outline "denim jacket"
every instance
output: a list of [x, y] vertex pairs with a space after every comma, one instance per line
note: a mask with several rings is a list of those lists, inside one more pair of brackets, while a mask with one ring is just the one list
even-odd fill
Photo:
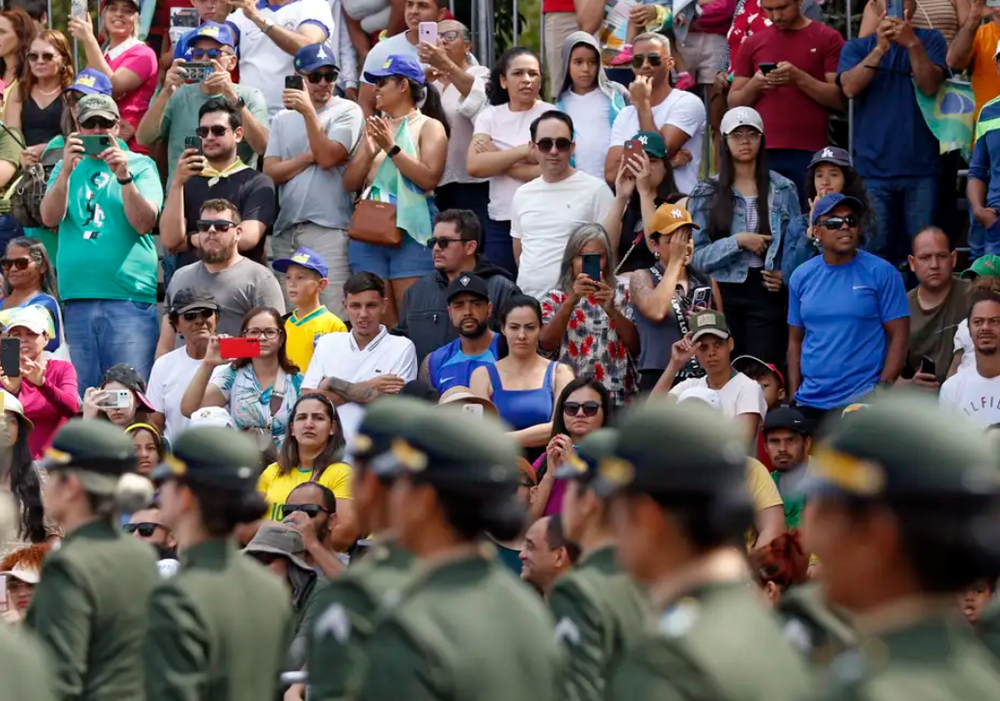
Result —
[[[690, 264], [719, 282], [730, 283], [741, 283], [746, 281], [751, 253], [738, 247], [735, 235], [746, 231], [746, 201], [734, 188], [735, 204], [730, 236], [712, 242], [706, 230], [713, 187], [710, 183], [703, 181], [697, 184], [689, 198], [689, 208], [693, 221], [702, 228], [694, 232], [694, 252]], [[768, 196], [768, 207], [772, 240], [766, 253], [764, 270], [781, 270], [780, 254], [782, 238], [790, 222], [801, 213], [796, 188], [792, 181], [771, 170]]]

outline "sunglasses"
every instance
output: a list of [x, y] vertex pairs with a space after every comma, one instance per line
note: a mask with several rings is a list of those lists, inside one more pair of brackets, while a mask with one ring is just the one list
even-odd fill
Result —
[[216, 220], [198, 220], [196, 224], [197, 231], [201, 233], [206, 233], [214, 229], [216, 232], [227, 233], [230, 229], [238, 226], [238, 224], [229, 220], [221, 219]]
[[166, 530], [162, 525], [149, 522], [144, 522], [142, 523], [131, 523], [123, 525], [123, 529], [127, 534], [132, 534], [138, 531], [139, 535], [144, 538], [152, 537], [157, 528], [163, 528]]
[[330, 71], [318, 72], [309, 73], [306, 77], [311, 84], [318, 84], [324, 80], [330, 84], [336, 83], [339, 74], [335, 71]]
[[634, 54], [631, 60], [631, 64], [633, 68], [641, 68], [644, 62], [648, 60], [650, 66], [655, 67], [662, 66], [663, 58], [659, 53], [651, 53], [649, 54]]
[[280, 507], [283, 519], [291, 514], [297, 512], [302, 512], [312, 519], [321, 513], [329, 513], [329, 511], [322, 506], [317, 504], [308, 504], [294, 505], [284, 504]]
[[818, 224], [820, 226], [828, 230], [840, 230], [846, 225], [847, 228], [855, 228], [858, 224], [858, 220], [856, 216], [852, 215], [848, 215], [844, 217], [830, 217]]
[[198, 59], [204, 58], [206, 57], [210, 59], [216, 59], [222, 56], [223, 52], [219, 48], [203, 49], [199, 49], [195, 48], [190, 51], [192, 57]]
[[213, 125], [210, 127], [202, 127], [200, 126], [194, 131], [198, 137], [205, 138], [210, 134], [217, 137], [224, 136], [229, 131], [229, 127], [221, 125]]
[[583, 403], [575, 402], [564, 402], [564, 414], [571, 416], [577, 416], [582, 408], [584, 417], [595, 417], [601, 408], [601, 403], [597, 401], [588, 401]]
[[553, 145], [559, 153], [568, 152], [572, 145], [572, 140], [564, 137], [560, 137], [555, 139], [549, 138], [544, 138], [540, 139], [535, 142], [537, 148], [543, 152], [548, 153], [552, 151]]
[[12, 259], [4, 258], [0, 260], [0, 269], [7, 270], [11, 269], [13, 267], [20, 271], [26, 270], [29, 266], [31, 262], [31, 258], [22, 258]]
[[193, 322], [200, 319], [205, 320], [212, 318], [215, 314], [214, 310], [205, 309], [197, 310], [185, 312], [182, 316], [183, 319], [188, 322]]
[[436, 247], [443, 249], [447, 249], [452, 243], [462, 243], [466, 241], [465, 239], [456, 239], [432, 237], [426, 242], [427, 248], [433, 249]]
[[54, 61], [58, 54], [52, 53], [41, 53], [29, 52], [27, 55], [27, 60], [30, 62], [50, 62]]
[[92, 117], [88, 119], [80, 122], [80, 126], [85, 129], [92, 129], [101, 128], [108, 129], [112, 128], [117, 124], [117, 120], [111, 120], [101, 117]]

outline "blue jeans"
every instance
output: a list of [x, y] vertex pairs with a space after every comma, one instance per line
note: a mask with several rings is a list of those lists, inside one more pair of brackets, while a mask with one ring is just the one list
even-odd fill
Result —
[[971, 204], [968, 209], [969, 213], [970, 228], [968, 238], [970, 249], [970, 261], [985, 255], [1000, 254], [1000, 219], [989, 229], [985, 229], [975, 218], [972, 213]]
[[766, 154], [766, 162], [768, 169], [776, 172], [792, 181], [796, 188], [800, 203], [800, 207], [803, 212], [808, 212], [809, 208], [806, 190], [806, 183], [807, 171], [814, 152], [790, 149], [767, 149]]
[[7, 244], [15, 238], [24, 236], [25, 234], [21, 225], [13, 214], [8, 214], [4, 215], [0, 215], [0, 252], [6, 251]]
[[911, 250], [911, 241], [921, 229], [933, 222], [939, 178], [935, 177], [904, 177], [891, 179], [865, 178], [869, 198], [873, 207], [876, 223], [874, 235], [869, 237], [866, 249], [895, 265], [905, 261]]
[[511, 228], [511, 221], [495, 221], [488, 218], [485, 223], [483, 239], [483, 246], [487, 259], [491, 262], [507, 270], [516, 281], [517, 275], [517, 264], [514, 258], [512, 239], [510, 234]]
[[159, 332], [159, 318], [155, 304], [116, 300], [70, 300], [63, 303], [64, 326], [66, 339], [70, 347], [71, 360], [76, 370], [81, 394], [89, 387], [97, 387], [107, 369], [118, 363], [125, 363], [133, 367], [147, 381], [153, 363]]

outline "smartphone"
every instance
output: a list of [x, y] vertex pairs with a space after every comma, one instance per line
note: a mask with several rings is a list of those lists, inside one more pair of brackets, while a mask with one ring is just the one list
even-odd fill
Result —
[[418, 41], [436, 45], [438, 40], [438, 30], [436, 22], [420, 22], [418, 25]]
[[704, 287], [700, 287], [695, 289], [692, 295], [692, 308], [698, 308], [711, 309], [712, 291], [711, 287], [706, 286]]
[[481, 418], [484, 414], [484, 407], [480, 404], [469, 403], [462, 406], [462, 411], [467, 414]]
[[593, 253], [585, 253], [581, 254], [582, 264], [582, 272], [589, 276], [594, 282], [599, 282], [601, 278], [601, 255]]
[[127, 389], [117, 389], [113, 390], [102, 390], [103, 395], [96, 403], [98, 407], [106, 409], [128, 409], [131, 405], [131, 391]]
[[766, 75], [773, 71], [777, 69], [778, 65], [774, 62], [764, 62], [759, 64], [759, 68], [763, 75]]
[[87, 0], [71, 0], [71, 17], [76, 18], [81, 18], [88, 13], [89, 9]]
[[904, 0], [886, 0], [886, 14], [888, 18], [903, 20], [904, 18]]
[[206, 78], [214, 72], [214, 68], [211, 63], [205, 62], [183, 62], [179, 65], [185, 72], [185, 83], [190, 84], [203, 82]]
[[299, 75], [285, 76], [285, 89], [294, 90], [304, 90], [304, 81], [302, 76]]
[[202, 138], [195, 136], [185, 137], [184, 146], [185, 150], [192, 149], [196, 150], [201, 155], [203, 155], [203, 147]]
[[637, 139], [632, 139], [625, 142], [624, 149], [627, 154], [633, 154], [641, 152], [643, 150], [643, 146], [641, 142]]
[[84, 150], [84, 155], [97, 155], [113, 145], [112, 137], [108, 135], [77, 135], [83, 144]]
[[935, 361], [925, 354], [921, 358], [919, 372], [927, 374], [936, 377], [936, 365]]
[[6, 338], [0, 341], [0, 368], [7, 377], [20, 377], [20, 339], [16, 338]]
[[242, 337], [240, 338], [226, 338], [220, 339], [220, 353], [222, 358], [227, 359], [260, 357], [260, 338], [252, 338]]

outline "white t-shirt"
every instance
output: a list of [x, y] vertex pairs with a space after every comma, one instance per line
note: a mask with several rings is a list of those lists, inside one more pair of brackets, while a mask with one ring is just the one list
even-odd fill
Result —
[[960, 412], [983, 428], [1000, 423], [1000, 377], [988, 379], [980, 375], [973, 361], [972, 367], [961, 369], [941, 386], [939, 396], [939, 403], [943, 406], [952, 408]]
[[525, 294], [541, 299], [557, 284], [564, 251], [571, 234], [580, 224], [604, 221], [614, 202], [614, 195], [604, 181], [577, 170], [572, 176], [556, 183], [548, 183], [538, 178], [518, 188], [512, 201], [511, 236], [521, 241], [521, 252], [517, 284]]
[[[407, 338], [390, 335], [383, 325], [379, 334], [363, 349], [358, 348], [353, 332], [328, 334], [319, 338], [302, 384], [302, 394], [307, 389], [316, 389], [324, 378], [333, 377], [354, 383], [370, 380], [378, 375], [395, 374], [408, 382], [416, 379], [418, 368], [414, 344]], [[346, 403], [337, 408], [342, 429], [350, 452], [351, 444], [364, 414], [364, 406], [354, 403]]]
[[156, 359], [149, 377], [147, 397], [155, 410], [165, 415], [165, 435], [172, 443], [188, 427], [190, 420], [183, 415], [180, 408], [183, 395], [202, 361], [190, 357], [184, 345]]
[[974, 347], [968, 325], [968, 319], [963, 319], [957, 328], [954, 340], [953, 352], [963, 351], [963, 355], [961, 360], [959, 370], [975, 366], [975, 358]]
[[474, 77], [474, 84], [468, 95], [463, 98], [457, 87], [452, 82], [445, 86], [439, 81], [432, 83], [441, 93], [442, 106], [450, 124], [450, 133], [448, 141], [448, 152], [444, 171], [439, 184], [484, 182], [485, 180], [470, 177], [467, 172], [467, 157], [473, 134], [473, 120], [487, 105], [486, 87], [489, 77], [490, 69], [484, 66], [470, 66], [466, 72]]
[[[690, 136], [682, 148], [690, 152], [693, 160], [686, 165], [673, 171], [677, 188], [681, 193], [690, 194], [698, 181], [702, 154], [702, 140], [706, 124], [706, 114], [703, 102], [691, 93], [675, 89], [671, 91], [664, 101], [652, 107], [652, 112], [655, 126], [661, 130], [666, 124], [677, 128]], [[624, 108], [616, 117], [611, 133], [611, 144], [620, 145], [632, 138], [640, 131], [638, 114], [635, 107], [630, 105]]]
[[611, 141], [610, 100], [601, 89], [595, 89], [584, 95], [578, 95], [568, 90], [561, 98], [561, 104], [573, 121], [575, 129], [575, 167], [580, 170], [597, 178], [604, 179], [604, 166]]
[[[759, 384], [744, 374], [737, 372], [718, 392], [722, 410], [726, 417], [733, 418], [742, 414], [758, 414], [762, 421], [766, 415], [767, 407], [763, 392]], [[679, 383], [670, 390], [670, 394], [676, 397], [689, 388], [700, 387], [708, 388], [708, 382], [707, 377], [689, 379]]]
[[[244, 15], [243, 10], [237, 10], [228, 19], [239, 29], [239, 56], [240, 84], [256, 88], [264, 95], [270, 120], [282, 107], [282, 92], [284, 88], [284, 76], [295, 75], [294, 56], [282, 49]], [[333, 18], [330, 3], [326, 0], [296, 0], [280, 6], [258, 4], [259, 12], [278, 26], [294, 31], [307, 24], [320, 26], [325, 32], [328, 39], [338, 31]], [[332, 49], [328, 49], [333, 59], [337, 59]]]
[[[476, 117], [473, 133], [489, 135], [497, 149], [502, 151], [525, 145], [530, 142], [530, 124], [543, 113], [557, 108], [548, 103], [539, 101], [528, 111], [511, 112], [509, 104], [487, 107]], [[494, 221], [508, 221], [512, 220], [511, 205], [515, 192], [524, 183], [505, 174], [500, 174], [489, 179], [490, 197], [488, 212], [490, 218]]]
[[[361, 74], [359, 78], [361, 82], [372, 84], [363, 76], [367, 72], [371, 72], [381, 68], [390, 56], [397, 55], [409, 55], [418, 60], [419, 58], [416, 45], [410, 43], [406, 31], [382, 40], [373, 45], [366, 57]], [[421, 63], [421, 68], [426, 68], [426, 64]]]

